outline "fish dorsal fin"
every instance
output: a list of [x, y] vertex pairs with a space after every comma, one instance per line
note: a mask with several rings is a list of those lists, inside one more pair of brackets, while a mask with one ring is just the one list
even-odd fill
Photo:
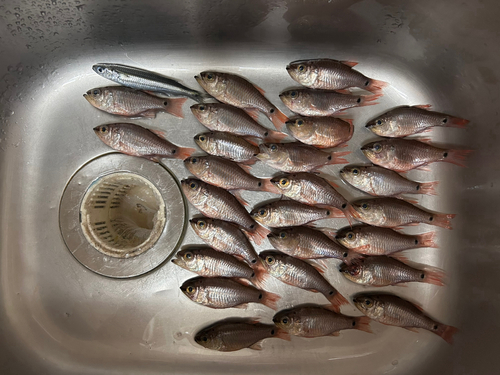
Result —
[[232, 190], [230, 191], [233, 195], [238, 201], [238, 202], [244, 206], [248, 206], [249, 204], [242, 196], [240, 191], [238, 190]]
[[244, 111], [253, 119], [257, 121], [259, 116], [259, 111], [257, 109], [251, 108], [245, 108]]
[[251, 169], [252, 171], [252, 167], [251, 165], [243, 164], [238, 164], [239, 167], [243, 169], [246, 173], [250, 174]]
[[338, 185], [334, 182], [327, 179], [324, 180], [327, 181], [329, 185], [330, 185], [334, 188], [338, 188], [340, 186]]
[[349, 61], [339, 61], [343, 64], [352, 68], [353, 67], [359, 64], [357, 63], [359, 62]]
[[150, 131], [161, 138], [166, 139], [166, 132], [161, 130], [151, 129], [147, 129]]
[[425, 104], [423, 105], [414, 105], [413, 107], [421, 109], [429, 110], [432, 106], [431, 104]]
[[254, 146], [258, 147], [259, 145], [254, 139], [250, 138], [244, 138], [247, 142]]
[[407, 330], [412, 332], [419, 333], [418, 329], [414, 327], [401, 327]]
[[326, 271], [326, 267], [325, 267], [322, 265], [321, 265], [315, 261], [311, 260], [309, 260], [308, 263], [317, 270], [320, 274], [324, 274]]
[[265, 94], [265, 90], [264, 90], [258, 86], [254, 84], [252, 85], [263, 95]]

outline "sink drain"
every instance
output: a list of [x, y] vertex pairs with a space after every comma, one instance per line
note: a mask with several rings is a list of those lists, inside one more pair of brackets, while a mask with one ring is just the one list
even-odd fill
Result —
[[61, 232], [68, 248], [78, 261], [91, 270], [99, 274], [111, 277], [122, 278], [137, 276], [152, 270], [170, 257], [178, 246], [185, 230], [186, 206], [177, 182], [172, 173], [162, 165], [145, 160], [120, 154], [108, 154], [93, 160], [77, 171], [68, 183], [63, 193], [60, 206], [59, 216]]

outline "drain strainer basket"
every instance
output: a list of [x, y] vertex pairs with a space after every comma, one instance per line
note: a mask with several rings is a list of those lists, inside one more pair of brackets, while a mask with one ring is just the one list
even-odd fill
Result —
[[63, 193], [60, 206], [59, 216], [61, 232], [68, 248], [78, 261], [91, 270], [102, 275], [118, 278], [125, 278], [141, 275], [160, 265], [173, 254], [184, 234], [186, 217], [186, 206], [177, 181], [171, 172], [162, 165], [138, 158], [120, 154], [108, 154], [93, 160], [77, 171], [68, 183]]

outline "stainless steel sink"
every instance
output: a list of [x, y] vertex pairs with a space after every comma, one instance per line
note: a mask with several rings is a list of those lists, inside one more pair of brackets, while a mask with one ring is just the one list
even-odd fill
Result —
[[[495, 0], [402, 2], [395, 0], [159, 1], [7, 0], [0, 3], [1, 98], [0, 149], [0, 374], [210, 374], [302, 374], [498, 374], [499, 261], [499, 134], [500, 7]], [[214, 311], [189, 301], [179, 290], [180, 283], [194, 275], [167, 262], [140, 276], [124, 279], [105, 277], [85, 268], [69, 251], [60, 230], [59, 214], [62, 195], [72, 176], [86, 164], [111, 151], [91, 131], [98, 124], [120, 120], [91, 107], [81, 95], [91, 88], [110, 84], [90, 69], [96, 62], [114, 62], [150, 69], [178, 79], [190, 87], [198, 87], [193, 76], [203, 70], [214, 69], [241, 74], [264, 89], [273, 103], [286, 110], [277, 97], [280, 91], [296, 85], [284, 68], [292, 60], [321, 57], [359, 61], [359, 71], [390, 83], [379, 105], [350, 111], [357, 127], [348, 148], [350, 163], [366, 162], [358, 147], [375, 137], [363, 127], [368, 119], [399, 104], [432, 104], [435, 109], [472, 120], [467, 129], [436, 129], [430, 135], [434, 143], [475, 150], [463, 168], [443, 163], [432, 165], [432, 172], [410, 172], [408, 177], [425, 181], [440, 180], [439, 196], [421, 198], [420, 204], [435, 211], [457, 214], [452, 231], [438, 229], [439, 249], [422, 249], [408, 252], [409, 259], [445, 269], [448, 276], [447, 286], [413, 285], [386, 289], [422, 304], [430, 316], [461, 329], [452, 346], [428, 332], [417, 333], [373, 323], [374, 335], [346, 331], [339, 336], [314, 339], [267, 340], [262, 351], [243, 350], [235, 353], [217, 353], [196, 346], [192, 334], [211, 323], [229, 316], [257, 317], [269, 323], [274, 312], [265, 307]], [[194, 148], [193, 135], [204, 130], [185, 105], [183, 120], [162, 113], [154, 120], [138, 120], [134, 123], [165, 130], [173, 143]], [[323, 297], [270, 280], [268, 289], [281, 295], [280, 309], [307, 302], [326, 303]], [[332, 259], [327, 276], [345, 294], [366, 290], [342, 279]], [[163, 164], [179, 179], [189, 176], [180, 160], [168, 160]], [[274, 197], [268, 193], [244, 193], [252, 205]], [[201, 242], [188, 227], [178, 247]], [[259, 164], [252, 170], [259, 176], [271, 176], [274, 171]], [[339, 166], [330, 166], [321, 170], [338, 181]], [[346, 225], [346, 221], [335, 219], [318, 224], [336, 228]], [[350, 199], [361, 195], [343, 184], [340, 189]], [[434, 229], [423, 225], [407, 230], [416, 233]], [[186, 218], [174, 217], [182, 223], [197, 212], [190, 206]], [[360, 315], [353, 305], [342, 310], [345, 314]], [[271, 248], [267, 241], [256, 250]], [[261, 123], [273, 127], [266, 118]]]

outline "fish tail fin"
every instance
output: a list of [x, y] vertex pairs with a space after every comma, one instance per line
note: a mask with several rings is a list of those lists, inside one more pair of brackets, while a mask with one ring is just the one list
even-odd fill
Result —
[[340, 310], [340, 306], [344, 305], [349, 304], [349, 301], [337, 291], [337, 292], [333, 294], [328, 296], [327, 298], [330, 302], [331, 303], [334, 310], [334, 311], [339, 312]]
[[418, 240], [419, 247], [425, 247], [436, 248], [438, 247], [436, 243], [435, 242], [436, 233], [437, 232], [434, 231], [425, 233], [422, 234], [417, 236]]
[[359, 317], [355, 318], [356, 326], [354, 327], [355, 329], [370, 333], [373, 333], [370, 326], [371, 320], [370, 318], [366, 316], [361, 316], [363, 317]]
[[175, 158], [177, 159], [184, 160], [192, 155], [196, 150], [197, 149], [192, 148], [178, 147], [177, 152]]
[[379, 104], [380, 103], [374, 101], [376, 100], [382, 96], [382, 94], [372, 94], [374, 95], [369, 95], [361, 96], [361, 101], [359, 105], [360, 106], [367, 106]]
[[381, 94], [382, 96], [382, 89], [388, 86], [388, 83], [384, 81], [372, 79], [370, 79], [370, 81], [369, 85], [365, 87], [366, 90], [371, 92], [375, 94]]
[[288, 121], [288, 117], [277, 108], [275, 106], [274, 110], [274, 114], [273, 112], [269, 117], [272, 122], [277, 130], [280, 131], [284, 128], [286, 120], [287, 121]]
[[351, 153], [350, 151], [337, 152], [333, 151], [330, 156], [331, 156], [331, 158], [327, 164], [329, 165], [332, 164], [345, 164], [349, 162], [344, 158], [340, 157], [347, 155]]
[[435, 182], [420, 183], [419, 186], [419, 190], [421, 194], [432, 195], [437, 195], [436, 189], [439, 183], [439, 181], [433, 181]]
[[346, 249], [346, 253], [349, 255], [343, 259], [346, 264], [349, 265], [356, 261], [361, 259], [365, 256], [352, 250]]
[[448, 127], [459, 128], [465, 128], [466, 126], [470, 121], [462, 118], [454, 117], [450, 116], [449, 115], [448, 120], [444, 126]]
[[288, 341], [291, 341], [291, 337], [289, 333], [286, 331], [278, 328], [276, 333], [274, 337]]
[[262, 292], [262, 298], [260, 302], [261, 303], [270, 308], [274, 310], [277, 310], [277, 303], [281, 298], [280, 296], [274, 293], [263, 291]]
[[445, 154], [446, 156], [441, 160], [443, 161], [454, 164], [460, 166], [465, 167], [465, 166], [464, 162], [467, 157], [473, 150], [448, 150]]
[[445, 273], [443, 270], [433, 267], [425, 267], [424, 270], [424, 277], [422, 280], [422, 282], [440, 286], [444, 286], [445, 284], [444, 283]]
[[246, 232], [251, 240], [252, 240], [258, 245], [260, 245], [270, 232], [270, 230], [269, 230], [257, 223], [254, 225], [256, 225], [255, 230], [251, 232], [247, 231]]
[[267, 135], [264, 139], [265, 142], [272, 143], [279, 143], [285, 138], [289, 135], [286, 134], [281, 132], [275, 131], [270, 130], [269, 132], [268, 130], [268, 137]]
[[187, 98], [172, 98], [174, 99], [169, 99], [164, 101], [164, 105], [166, 102], [166, 112], [172, 115], [180, 118], [184, 118], [183, 113], [183, 104], [186, 102]]
[[261, 187], [261, 191], [269, 192], [277, 194], [281, 194], [275, 185], [271, 182], [271, 178], [267, 178], [265, 179], [261, 179], [262, 186]]
[[452, 219], [457, 215], [454, 214], [435, 214], [437, 215], [433, 215], [433, 220], [429, 223], [446, 229], [452, 229], [452, 227], [450, 221]]
[[268, 275], [267, 271], [261, 262], [259, 262], [251, 266], [254, 272], [254, 273], [251, 279], [251, 281], [256, 287], [260, 289], [264, 289], [264, 287], [265, 283], [268, 278], [269, 274]]
[[459, 330], [455, 327], [442, 324], [438, 324], [438, 329], [435, 331], [431, 331], [433, 332], [444, 339], [447, 343], [452, 344], [453, 342], [453, 337]]

